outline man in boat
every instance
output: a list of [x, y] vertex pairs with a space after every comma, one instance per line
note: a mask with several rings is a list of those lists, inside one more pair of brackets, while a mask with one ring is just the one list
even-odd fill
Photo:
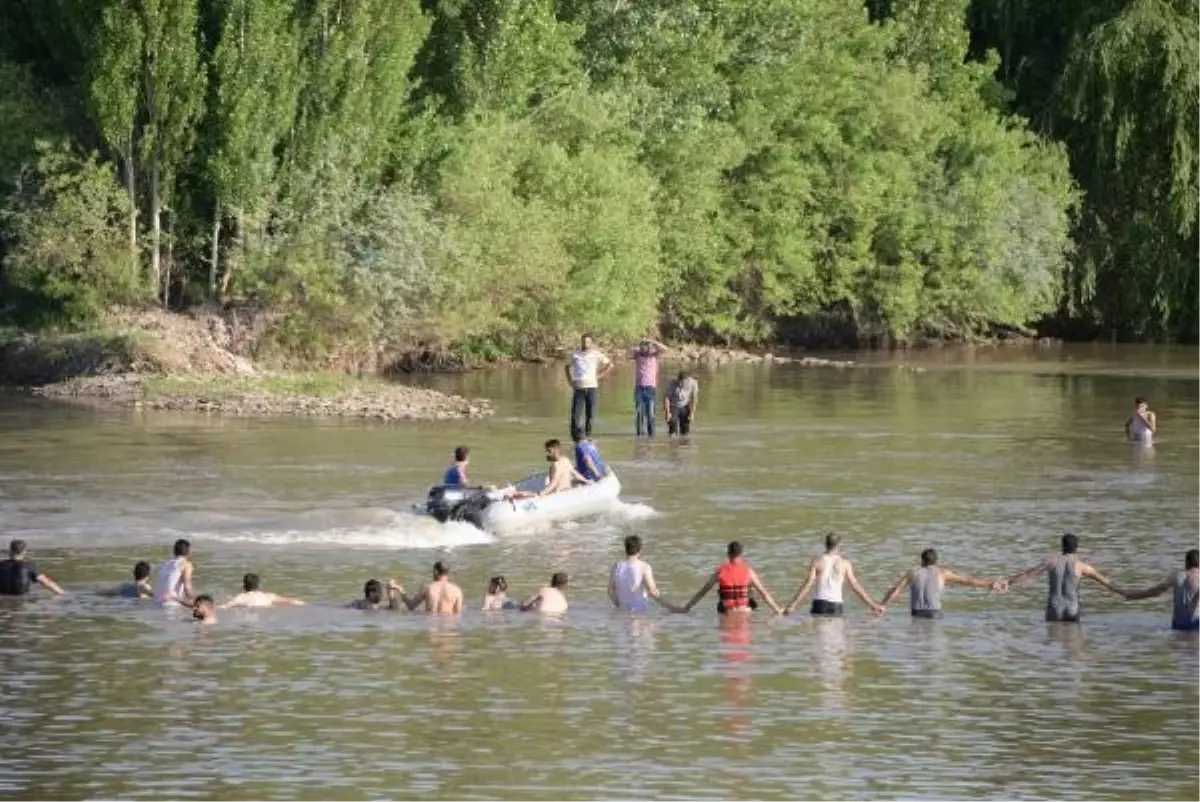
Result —
[[0, 561], [0, 596], [24, 596], [28, 594], [33, 584], [40, 584], [58, 596], [65, 592], [47, 575], [38, 570], [34, 563], [26, 559], [27, 544], [24, 540], [14, 539], [9, 546], [9, 558]]
[[727, 560], [714, 572], [706, 583], [680, 611], [684, 613], [689, 612], [714, 586], [718, 587], [719, 597], [717, 612], [722, 615], [732, 615], [747, 614], [758, 606], [751, 595], [751, 590], [757, 593], [776, 614], [783, 612], [769, 592], [761, 582], [756, 573], [743, 558], [743, 548], [739, 541], [730, 542], [727, 548]]
[[1144, 590], [1124, 593], [1125, 598], [1131, 600], [1151, 598], [1162, 594], [1169, 590], [1173, 590], [1173, 602], [1171, 626], [1172, 630], [1194, 632], [1200, 631], [1200, 615], [1198, 615], [1198, 600], [1200, 600], [1200, 550], [1192, 549], [1186, 552], [1184, 569], [1172, 571], [1161, 583]]
[[690, 434], [691, 425], [695, 421], [698, 405], [699, 389], [697, 380], [686, 370], [680, 370], [677, 379], [669, 383], [663, 402], [669, 435], [686, 436]]
[[515, 491], [507, 498], [516, 499], [523, 499], [540, 497], [571, 489], [575, 481], [584, 484], [591, 484], [589, 480], [577, 471], [571, 461], [562, 455], [560, 441], [556, 439], [551, 439], [544, 442], [545, 457], [549, 465], [545, 485], [542, 490], [537, 492], [527, 491]]
[[1125, 424], [1126, 437], [1129, 441], [1143, 445], [1151, 445], [1156, 431], [1156, 414], [1149, 409], [1147, 399], [1138, 396], [1135, 400], [1135, 408], [1133, 413], [1127, 420]]
[[841, 616], [843, 612], [843, 583], [849, 584], [850, 588], [875, 615], [883, 614], [885, 607], [875, 603], [858, 581], [851, 563], [842, 553], [842, 539], [840, 535], [832, 532], [825, 537], [825, 553], [813, 559], [806, 579], [798, 589], [794, 597], [784, 610], [784, 614], [789, 614], [800, 605], [807, 594], [815, 586], [814, 596], [810, 611], [811, 615]]
[[549, 585], [542, 588], [533, 596], [521, 603], [520, 610], [524, 612], [535, 611], [547, 614], [559, 614], [567, 612], [568, 606], [567, 599], [565, 595], [568, 583], [568, 575], [563, 572], [557, 572], [552, 575]]
[[1000, 592], [1007, 590], [1007, 586], [1003, 580], [990, 581], [956, 573], [947, 568], [938, 565], [938, 555], [935, 549], [927, 548], [920, 555], [921, 566], [906, 571], [880, 602], [880, 607], [886, 608], [906, 587], [910, 588], [910, 613], [913, 618], [942, 618], [941, 595], [947, 585], [955, 585], [985, 589]]
[[221, 605], [222, 608], [241, 607], [267, 607], [275, 605], [302, 606], [304, 602], [297, 599], [261, 590], [261, 581], [258, 575], [253, 573], [249, 573], [243, 576], [243, 592], [236, 595]]
[[1047, 573], [1049, 580], [1045, 620], [1051, 622], [1079, 623], [1080, 617], [1079, 588], [1082, 579], [1086, 578], [1100, 585], [1115, 594], [1123, 595], [1122, 591], [1106, 577], [1090, 565], [1080, 560], [1077, 553], [1079, 543], [1076, 535], [1067, 532], [1061, 539], [1061, 554], [1050, 557], [1031, 568], [1008, 579], [1009, 585], [1015, 587], [1042, 573]]
[[463, 605], [463, 594], [461, 588], [449, 580], [449, 568], [441, 561], [436, 561], [433, 566], [432, 573], [433, 581], [414, 596], [409, 599], [400, 583], [393, 581], [392, 585], [400, 601], [411, 611], [423, 605], [425, 612], [439, 614], [461, 614]]
[[624, 541], [625, 558], [614, 563], [610, 571], [610, 578], [608, 586], [608, 597], [617, 609], [624, 612], [643, 613], [648, 611], [647, 598], [651, 598], [670, 612], [683, 612], [683, 608], [679, 608], [663, 599], [657, 586], [650, 565], [641, 559], [642, 541], [638, 535], [628, 535]]
[[578, 473], [587, 481], [594, 482], [602, 480], [609, 470], [601, 458], [597, 448], [591, 438], [585, 433], [577, 431], [573, 433], [575, 445], [575, 467]]

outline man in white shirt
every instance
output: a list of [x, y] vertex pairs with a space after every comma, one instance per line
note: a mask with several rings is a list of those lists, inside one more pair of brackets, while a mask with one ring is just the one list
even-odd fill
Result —
[[589, 333], [582, 336], [580, 349], [572, 353], [570, 362], [565, 368], [566, 376], [573, 389], [570, 423], [571, 434], [581, 431], [590, 436], [592, 431], [598, 384], [614, 369], [614, 364], [603, 352], [596, 348], [592, 335]]
[[653, 576], [651, 566], [640, 558], [642, 543], [638, 535], [630, 535], [625, 538], [624, 545], [626, 557], [612, 566], [608, 588], [608, 596], [616, 608], [624, 612], [641, 613], [648, 611], [647, 597], [653, 598], [659, 605], [672, 612], [684, 612], [662, 598]]

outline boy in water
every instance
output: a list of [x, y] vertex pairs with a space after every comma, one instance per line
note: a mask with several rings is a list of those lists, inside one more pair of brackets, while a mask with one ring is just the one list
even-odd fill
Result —
[[152, 599], [154, 595], [152, 584], [150, 580], [151, 566], [147, 561], [138, 561], [133, 568], [134, 582], [122, 585], [118, 591], [118, 595], [125, 598], [142, 599]]
[[508, 587], [506, 579], [502, 576], [495, 576], [490, 579], [482, 606], [484, 612], [516, 609], [518, 605], [515, 601], [507, 597], [506, 592]]
[[568, 575], [563, 572], [556, 572], [551, 578], [549, 585], [540, 589], [538, 593], [521, 603], [520, 611], [536, 611], [548, 614], [555, 614], [567, 612], [568, 605], [565, 593], [568, 583]]
[[221, 605], [222, 609], [233, 607], [268, 607], [274, 605], [282, 605], [301, 606], [305, 603], [297, 599], [260, 590], [261, 582], [259, 576], [253, 573], [247, 573], [243, 579], [243, 592], [236, 595]]

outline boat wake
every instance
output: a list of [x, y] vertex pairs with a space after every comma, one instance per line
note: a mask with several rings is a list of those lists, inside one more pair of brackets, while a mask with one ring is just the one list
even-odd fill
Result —
[[301, 545], [372, 549], [437, 549], [493, 543], [494, 537], [466, 523], [454, 522], [440, 523], [430, 518], [388, 509], [371, 510], [369, 518], [360, 522], [352, 520], [333, 526], [319, 528], [311, 527], [297, 528], [281, 528], [253, 531], [243, 529], [190, 533], [198, 540], [204, 540], [262, 546]]

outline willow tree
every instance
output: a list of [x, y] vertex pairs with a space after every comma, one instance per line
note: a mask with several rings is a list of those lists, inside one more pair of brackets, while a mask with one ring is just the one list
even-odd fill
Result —
[[1197, 338], [1197, 207], [1200, 202], [1197, 185], [1200, 115], [1198, 107], [1200, 54], [1196, 33], [1197, 0], [1135, 0], [1123, 4], [1116, 14], [1078, 35], [1072, 48], [1060, 90], [1063, 106], [1073, 126], [1070, 134], [1075, 172], [1088, 197], [1079, 228], [1083, 257], [1069, 285], [1067, 301], [1072, 312], [1094, 302], [1098, 326], [1135, 338]]

